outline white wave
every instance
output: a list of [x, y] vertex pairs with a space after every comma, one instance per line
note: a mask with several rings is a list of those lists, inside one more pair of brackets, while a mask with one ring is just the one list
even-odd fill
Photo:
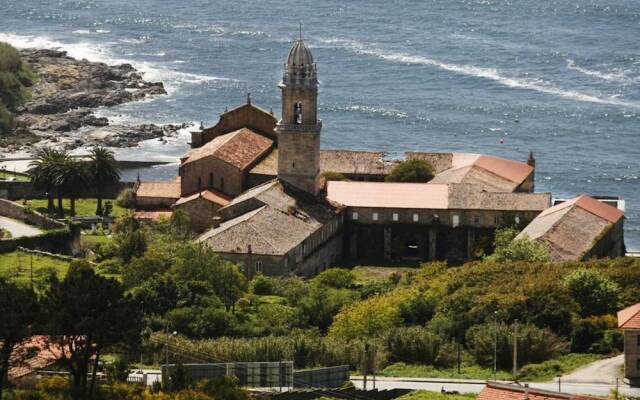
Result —
[[361, 54], [374, 56], [388, 61], [432, 66], [462, 75], [488, 79], [507, 87], [531, 90], [560, 97], [579, 101], [633, 108], [640, 108], [640, 103], [620, 100], [609, 97], [600, 97], [572, 90], [565, 90], [539, 79], [529, 79], [509, 77], [502, 74], [497, 69], [447, 63], [442, 62], [422, 56], [388, 51], [377, 49], [355, 41], [340, 39], [321, 39], [321, 41]]
[[18, 35], [14, 33], [0, 33], [0, 41], [5, 41], [18, 48], [38, 48], [59, 49], [67, 51], [68, 55], [74, 58], [110, 64], [119, 64], [128, 63], [132, 65], [143, 74], [146, 80], [163, 82], [167, 91], [171, 94], [180, 86], [184, 84], [201, 84], [207, 82], [219, 81], [238, 82], [238, 80], [228, 78], [184, 72], [172, 69], [154, 62], [142, 61], [142, 62], [119, 58], [112, 53], [107, 43], [102, 44], [91, 42], [64, 43], [45, 36]]
[[95, 30], [83, 29], [78, 29], [73, 31], [72, 32], [72, 33], [82, 35], [88, 35], [103, 34], [110, 33], [110, 30], [99, 29]]
[[577, 66], [574, 60], [570, 59], [567, 59], [567, 68], [581, 73], [585, 75], [595, 77], [606, 81], [623, 82], [635, 81], [638, 80], [627, 76], [624, 72], [611, 72], [607, 73], [594, 70], [591, 70]]
[[376, 107], [364, 105], [350, 105], [348, 106], [330, 106], [322, 109], [329, 111], [346, 111], [363, 113], [373, 115], [379, 115], [384, 117], [388, 117], [400, 119], [404, 119], [408, 118], [408, 114], [405, 112], [399, 110], [380, 107]]

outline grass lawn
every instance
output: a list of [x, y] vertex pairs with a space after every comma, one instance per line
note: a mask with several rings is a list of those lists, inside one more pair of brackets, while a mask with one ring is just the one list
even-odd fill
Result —
[[51, 272], [55, 272], [59, 278], [63, 278], [70, 264], [66, 261], [55, 258], [39, 255], [16, 250], [10, 253], [0, 254], [0, 276], [8, 279], [20, 284], [30, 285], [31, 263], [33, 259], [33, 269], [34, 281], [38, 282], [47, 278]]
[[[493, 379], [493, 373], [492, 368], [486, 368], [476, 365], [471, 365], [463, 363], [459, 375], [456, 367], [443, 369], [428, 365], [414, 365], [401, 363], [397, 363], [388, 366], [383, 370], [379, 372], [379, 376], [398, 377], [444, 378], [471, 379]], [[604, 355], [570, 353], [553, 360], [549, 360], [539, 364], [530, 364], [520, 368], [518, 379], [521, 381], [527, 381], [540, 382], [549, 381], [556, 377], [570, 372], [605, 357]], [[496, 376], [498, 380], [508, 380], [512, 379], [512, 375], [510, 371], [498, 371]]]
[[80, 239], [82, 244], [87, 246], [92, 249], [96, 249], [100, 245], [106, 243], [112, 239], [106, 235], [102, 234], [82, 234]]
[[356, 282], [362, 284], [378, 280], [384, 280], [388, 279], [391, 275], [395, 273], [401, 275], [405, 274], [412, 271], [417, 271], [417, 268], [407, 267], [390, 267], [356, 266], [352, 270], [356, 277]]
[[475, 399], [476, 395], [471, 393], [467, 394], [452, 395], [429, 391], [419, 390], [398, 398], [398, 400], [466, 400]]
[[0, 179], [14, 178], [18, 181], [29, 181], [29, 177], [17, 174], [12, 173], [14, 172], [0, 170]]
[[[76, 216], [94, 216], [97, 205], [97, 200], [94, 198], [83, 198], [79, 199], [76, 199]], [[47, 214], [47, 199], [35, 199], [26, 201], [39, 212]], [[128, 212], [128, 210], [118, 206], [115, 201], [115, 199], [103, 199], [103, 206], [106, 201], [111, 201], [113, 206], [111, 216], [118, 217], [124, 215]], [[63, 199], [63, 208], [66, 216], [69, 216], [69, 199]], [[22, 204], [22, 199], [18, 203]], [[57, 206], [57, 199], [55, 203]]]

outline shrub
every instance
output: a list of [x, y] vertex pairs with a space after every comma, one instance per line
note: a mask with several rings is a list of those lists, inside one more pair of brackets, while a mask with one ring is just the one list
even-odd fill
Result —
[[350, 270], [338, 268], [330, 268], [322, 272], [314, 278], [315, 282], [321, 285], [338, 289], [342, 289], [351, 287], [355, 280], [355, 274]]
[[427, 297], [422, 294], [418, 294], [407, 299], [407, 300], [400, 304], [400, 314], [405, 323], [409, 325], [422, 325], [431, 320], [435, 312], [436, 302], [435, 298]]
[[388, 182], [428, 182], [433, 178], [434, 174], [432, 165], [425, 160], [413, 159], [400, 162], [384, 180]]
[[274, 278], [268, 277], [261, 274], [257, 274], [252, 280], [250, 284], [250, 289], [253, 294], [260, 295], [274, 295], [276, 291], [276, 283]]
[[574, 299], [580, 305], [580, 314], [584, 317], [591, 315], [602, 315], [616, 311], [619, 288], [617, 284], [607, 277], [601, 272], [593, 268], [581, 268], [570, 273], [564, 278], [563, 282]]
[[389, 362], [397, 362], [414, 363], [434, 365], [436, 362], [442, 342], [440, 337], [423, 327], [415, 326], [411, 327], [403, 327], [395, 329], [386, 337], [385, 344], [389, 357]]
[[136, 192], [130, 188], [126, 188], [120, 192], [116, 200], [116, 204], [121, 207], [128, 209], [132, 209], [136, 207]]
[[612, 315], [594, 316], [578, 320], [574, 324], [573, 330], [571, 334], [571, 348], [572, 352], [587, 353], [585, 352], [607, 354], [618, 350], [619, 343], [619, 339], [611, 333], [606, 333], [613, 331], [617, 328], [617, 319]]
[[551, 261], [551, 257], [548, 249], [546, 245], [540, 242], [531, 239], [526, 237], [515, 239], [519, 232], [516, 228], [510, 227], [496, 230], [494, 242], [494, 253], [486, 258], [489, 260], [502, 263], [518, 261], [545, 262]]
[[326, 181], [345, 181], [348, 179], [341, 173], [330, 171], [325, 171], [327, 172], [323, 172], [322, 176], [324, 177]]
[[97, 267], [97, 270], [102, 274], [118, 274], [122, 272], [122, 264], [120, 260], [116, 258], [110, 258], [100, 262]]
[[[512, 366], [513, 333], [515, 327], [504, 324], [484, 324], [471, 327], [466, 334], [468, 349], [478, 364], [485, 366], [493, 365], [494, 351], [494, 343], [497, 343], [497, 364], [499, 368], [506, 369]], [[567, 349], [567, 343], [547, 329], [541, 329], [529, 324], [518, 324], [518, 359], [520, 364], [539, 363], [558, 356]]]

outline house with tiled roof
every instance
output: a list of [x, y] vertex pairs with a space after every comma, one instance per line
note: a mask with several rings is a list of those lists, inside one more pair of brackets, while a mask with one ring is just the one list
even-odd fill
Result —
[[181, 189], [180, 176], [178, 178], [172, 181], [146, 181], [137, 183], [136, 188], [136, 199], [137, 207], [142, 210], [146, 210], [169, 209], [181, 196]]
[[486, 387], [477, 395], [476, 400], [602, 400], [606, 398], [582, 395], [578, 395], [544, 390], [532, 388], [527, 385], [511, 384], [507, 384], [492, 382], [487, 382]]
[[623, 237], [623, 229], [624, 213], [617, 208], [586, 195], [580, 195], [571, 200], [559, 204], [543, 211], [520, 233], [516, 239], [527, 237], [545, 244], [549, 249], [552, 259], [560, 261], [583, 260], [594, 257], [616, 257], [623, 256], [625, 252]]
[[626, 378], [632, 386], [640, 386], [640, 302], [617, 312], [618, 328], [623, 330], [624, 334], [624, 373]]

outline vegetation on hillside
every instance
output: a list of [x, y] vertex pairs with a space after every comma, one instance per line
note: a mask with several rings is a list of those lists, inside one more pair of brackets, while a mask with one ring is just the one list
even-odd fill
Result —
[[13, 118], [11, 114], [19, 106], [30, 97], [28, 88], [33, 84], [35, 79], [34, 75], [22, 60], [18, 51], [7, 43], [0, 42], [0, 135], [4, 135], [12, 132], [15, 127]]

